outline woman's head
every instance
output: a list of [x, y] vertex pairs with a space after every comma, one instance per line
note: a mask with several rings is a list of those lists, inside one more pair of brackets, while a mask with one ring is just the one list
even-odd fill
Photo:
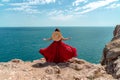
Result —
[[57, 27], [53, 33], [52, 34], [52, 38], [51, 36], [52, 40], [57, 41], [58, 41], [62, 39], [62, 35], [59, 29]]
[[59, 32], [61, 31], [57, 28], [54, 30]]

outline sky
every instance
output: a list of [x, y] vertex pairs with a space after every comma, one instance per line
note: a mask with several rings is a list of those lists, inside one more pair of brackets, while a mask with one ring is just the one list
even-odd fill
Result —
[[118, 24], [120, 24], [120, 0], [0, 0], [0, 27], [31, 27], [35, 26], [36, 27], [51, 26], [55, 27], [53, 26], [114, 26]]

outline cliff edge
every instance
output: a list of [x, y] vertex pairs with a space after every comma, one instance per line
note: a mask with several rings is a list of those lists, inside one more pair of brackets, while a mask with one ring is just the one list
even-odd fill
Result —
[[113, 77], [120, 79], [120, 25], [117, 25], [115, 28], [114, 32], [113, 33], [113, 37], [111, 41], [110, 43], [109, 41], [108, 45], [107, 43], [103, 51], [103, 55], [102, 59], [101, 64], [106, 66], [106, 70], [108, 73], [113, 75]]
[[46, 62], [44, 58], [41, 58], [43, 59], [32, 61], [34, 62], [25, 62], [21, 60], [17, 59], [14, 59], [8, 62], [4, 63], [0, 63], [0, 80], [115, 80], [111, 75], [107, 74], [104, 67], [99, 64], [92, 64], [88, 62], [85, 61], [85, 60], [74, 58], [68, 61], [69, 62], [54, 64], [56, 63], [50, 63]]

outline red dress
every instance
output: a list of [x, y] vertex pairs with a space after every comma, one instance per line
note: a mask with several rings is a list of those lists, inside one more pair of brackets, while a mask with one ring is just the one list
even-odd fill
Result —
[[61, 39], [60, 41], [53, 41], [53, 43], [52, 43], [46, 48], [39, 49], [41, 50], [39, 51], [45, 58], [47, 62], [55, 62], [56, 63], [65, 62], [72, 58], [72, 57], [76, 57], [77, 55], [77, 53], [76, 48], [73, 47], [64, 43], [64, 41], [63, 43]]

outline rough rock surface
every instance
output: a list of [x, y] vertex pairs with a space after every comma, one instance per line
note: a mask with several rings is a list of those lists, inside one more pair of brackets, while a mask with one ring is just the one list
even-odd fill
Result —
[[103, 51], [103, 55], [102, 59], [101, 64], [106, 66], [106, 71], [111, 74], [114, 75], [112, 76], [118, 79], [120, 79], [120, 25], [117, 25], [113, 33], [114, 36], [112, 40], [111, 39], [111, 43], [110, 41], [105, 47]]
[[[0, 80], [117, 80], [115, 79], [111, 76], [112, 75], [107, 74], [104, 67], [99, 64], [92, 64], [83, 60], [75, 58], [72, 59], [65, 63], [60, 63], [56, 64], [54, 63], [50, 63], [46, 62], [44, 58], [41, 58], [43, 59], [32, 61], [34, 62], [25, 62], [21, 60], [17, 59], [12, 60], [8, 62], [4, 63], [1, 62], [0, 65]], [[118, 66], [120, 66], [119, 64]], [[117, 61], [116, 62], [117, 64]]]

